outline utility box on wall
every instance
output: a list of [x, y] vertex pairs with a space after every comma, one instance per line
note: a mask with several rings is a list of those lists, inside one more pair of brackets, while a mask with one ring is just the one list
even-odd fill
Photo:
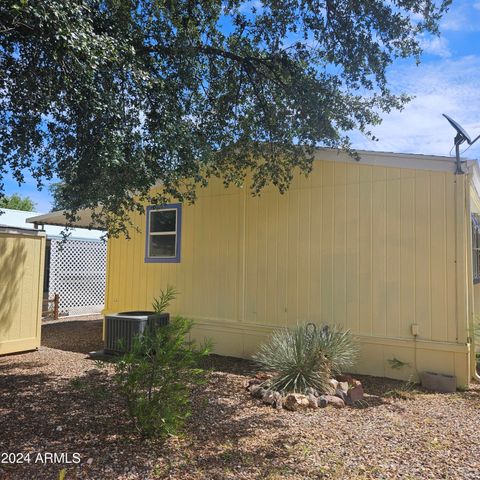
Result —
[[36, 349], [40, 346], [41, 330], [41, 318], [45, 245], [45, 233], [40, 231], [20, 228], [5, 227], [0, 225], [0, 355]]

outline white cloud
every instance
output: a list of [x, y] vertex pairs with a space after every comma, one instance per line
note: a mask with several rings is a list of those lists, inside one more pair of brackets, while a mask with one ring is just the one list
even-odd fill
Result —
[[[454, 130], [442, 116], [442, 113], [447, 113], [463, 125], [473, 138], [480, 133], [480, 112], [478, 108], [480, 93], [480, 56], [470, 56], [454, 60], [441, 60], [415, 66], [396, 67], [390, 72], [391, 84], [394, 91], [398, 92], [402, 91], [415, 96], [402, 112], [394, 112], [384, 117], [384, 121], [380, 126], [373, 129], [373, 133], [379, 138], [380, 142], [373, 142], [358, 135], [353, 136], [354, 147], [362, 149], [431, 154], [448, 155], [453, 144]], [[480, 141], [465, 154], [469, 158], [480, 157]]]
[[261, 0], [250, 0], [241, 4], [239, 8], [239, 11], [247, 14], [252, 13], [252, 9], [254, 9], [258, 12], [261, 12], [263, 9], [263, 4]]
[[449, 31], [458, 32], [472, 32], [480, 31], [480, 18], [479, 14], [480, 8], [480, 2], [475, 2], [473, 3], [469, 0], [459, 0], [454, 2], [440, 24], [440, 30], [443, 32]]
[[444, 37], [431, 37], [429, 38], [424, 38], [421, 42], [421, 46], [424, 52], [425, 53], [437, 56], [444, 58], [447, 58], [451, 56], [451, 52], [449, 48], [449, 44], [448, 40]]

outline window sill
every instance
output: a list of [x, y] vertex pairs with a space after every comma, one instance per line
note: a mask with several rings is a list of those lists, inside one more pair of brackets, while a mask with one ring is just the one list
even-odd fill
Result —
[[171, 258], [164, 258], [156, 257], [158, 258], [152, 257], [145, 257], [144, 260], [145, 263], [180, 263], [180, 259], [179, 257]]

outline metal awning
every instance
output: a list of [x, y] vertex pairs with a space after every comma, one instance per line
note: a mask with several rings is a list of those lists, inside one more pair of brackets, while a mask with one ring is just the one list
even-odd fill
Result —
[[[37, 225], [45, 225], [66, 226], [69, 222], [66, 217], [66, 211], [63, 210], [53, 212], [32, 217], [26, 219], [26, 221]], [[79, 210], [76, 215], [78, 219], [70, 224], [71, 227], [105, 230], [104, 227], [100, 226], [98, 222], [92, 221], [92, 210], [88, 209]]]

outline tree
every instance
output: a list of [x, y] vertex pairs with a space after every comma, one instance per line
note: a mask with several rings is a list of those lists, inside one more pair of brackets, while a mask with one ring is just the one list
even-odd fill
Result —
[[51, 184], [47, 187], [52, 197], [52, 202], [51, 212], [68, 209], [68, 205], [64, 199], [63, 200], [64, 183], [60, 182], [51, 183]]
[[22, 197], [17, 194], [13, 194], [10, 196], [5, 196], [0, 198], [0, 209], [3, 208], [16, 210], [29, 211], [34, 211], [35, 207], [35, 203], [28, 197]]
[[[247, 171], [253, 172], [248, 186], [258, 194], [267, 183], [274, 183], [282, 193], [288, 187], [295, 167], [307, 173], [311, 170], [313, 148], [319, 145], [350, 150], [349, 131], [359, 130], [371, 138], [370, 127], [379, 123], [382, 113], [402, 108], [409, 97], [391, 93], [385, 71], [396, 58], [414, 57], [419, 61], [423, 36], [438, 33], [438, 24], [451, 0], [264, 0], [257, 2], [237, 0], [4, 0], [0, 6], [0, 173], [10, 169], [20, 183], [24, 169], [29, 169], [40, 186], [55, 175], [63, 182], [62, 197], [71, 211], [102, 205], [103, 212], [113, 212], [117, 215], [103, 217], [112, 235], [124, 229], [130, 210], [144, 210], [139, 202], [161, 203], [167, 200], [194, 201], [196, 188], [206, 185], [210, 176], [221, 176], [227, 184], [243, 184]], [[164, 186], [163, 193], [152, 197], [148, 191], [159, 180]]]

